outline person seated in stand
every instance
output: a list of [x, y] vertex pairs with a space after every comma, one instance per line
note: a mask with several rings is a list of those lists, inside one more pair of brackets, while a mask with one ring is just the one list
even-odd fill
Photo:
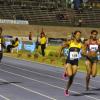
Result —
[[7, 52], [11, 52], [12, 48], [14, 48], [18, 47], [19, 43], [18, 37], [17, 39], [16, 37], [14, 41], [12, 41], [12, 44], [7, 46]]

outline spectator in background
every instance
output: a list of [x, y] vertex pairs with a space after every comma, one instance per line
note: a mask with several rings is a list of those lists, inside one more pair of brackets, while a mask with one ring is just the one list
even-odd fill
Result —
[[86, 7], [88, 2], [88, 0], [83, 0], [83, 6]]
[[93, 7], [93, 2], [96, 0], [88, 0], [88, 1], [90, 5], [90, 9], [94, 8]]
[[83, 4], [83, 0], [75, 0], [73, 1], [74, 5], [74, 9], [79, 10], [80, 13], [80, 9], [82, 2]]
[[82, 25], [83, 20], [80, 18], [78, 21], [78, 26], [81, 27]]
[[64, 15], [59, 13], [57, 14], [56, 15], [57, 20], [63, 20], [64, 19]]
[[73, 0], [66, 0], [66, 7], [69, 8], [73, 8]]
[[32, 32], [30, 32], [29, 35], [29, 40], [32, 40]]
[[39, 36], [37, 34], [37, 38], [35, 44], [36, 44], [36, 48], [37, 50], [40, 44], [39, 41]]
[[45, 56], [45, 52], [46, 44], [46, 36], [44, 32], [42, 31], [40, 35], [40, 42], [41, 48], [42, 56]]
[[74, 0], [69, 0], [70, 4], [70, 8], [72, 8], [73, 10], [74, 6]]
[[11, 49], [17, 47], [18, 47], [19, 43], [18, 37], [17, 39], [16, 37], [14, 41], [12, 41], [12, 44], [7, 46], [7, 52], [11, 52]]

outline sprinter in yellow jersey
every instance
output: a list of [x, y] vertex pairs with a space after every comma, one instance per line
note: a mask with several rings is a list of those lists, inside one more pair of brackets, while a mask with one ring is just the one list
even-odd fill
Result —
[[65, 94], [66, 96], [70, 96], [69, 95], [68, 91], [70, 87], [71, 86], [74, 79], [74, 77], [76, 73], [78, 68], [79, 54], [80, 50], [82, 50], [82, 53], [85, 54], [86, 53], [86, 49], [84, 45], [82, 44], [80, 40], [81, 34], [81, 32], [79, 31], [75, 31], [73, 34], [73, 40], [71, 40], [66, 43], [69, 47], [69, 51], [68, 56], [66, 62], [66, 67], [65, 65], [66, 71], [64, 72], [66, 72], [68, 77], [69, 77], [68, 83], [66, 87]]

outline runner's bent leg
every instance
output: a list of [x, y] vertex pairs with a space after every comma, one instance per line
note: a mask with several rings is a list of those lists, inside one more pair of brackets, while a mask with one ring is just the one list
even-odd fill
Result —
[[93, 63], [92, 68], [92, 77], [95, 77], [97, 73], [97, 63], [95, 63], [97, 62]]
[[89, 89], [90, 77], [92, 70], [92, 65], [90, 61], [88, 59], [86, 62], [86, 68], [87, 72], [86, 79], [86, 90], [88, 90]]
[[72, 67], [71, 65], [72, 76], [70, 73], [69, 78], [69, 79], [66, 89], [68, 90], [72, 84], [73, 82], [74, 77], [77, 71], [78, 66], [77, 65], [73, 65]]

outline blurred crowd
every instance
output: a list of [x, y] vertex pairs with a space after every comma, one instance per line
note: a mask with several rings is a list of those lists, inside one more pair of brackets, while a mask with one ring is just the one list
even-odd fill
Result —
[[66, 0], [66, 6], [69, 8], [73, 8], [79, 10], [81, 8], [88, 8], [86, 7], [90, 8], [93, 8], [95, 5], [95, 8], [98, 3], [99, 2], [100, 2], [99, 0]]

